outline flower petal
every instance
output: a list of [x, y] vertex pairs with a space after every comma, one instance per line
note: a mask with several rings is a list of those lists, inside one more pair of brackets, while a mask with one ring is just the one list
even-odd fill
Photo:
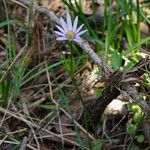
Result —
[[62, 33], [66, 34], [65, 30], [63, 30], [60, 26], [56, 25], [56, 26]]
[[72, 24], [71, 17], [69, 13], [67, 13], [67, 23], [68, 31], [71, 31], [72, 29]]
[[81, 38], [77, 36], [77, 37], [72, 40], [80, 45], [82, 44]]
[[57, 35], [65, 37], [65, 34], [61, 32], [57, 31], [54, 31]]
[[65, 31], [66, 33], [68, 30], [67, 25], [63, 18], [60, 18], [60, 22], [62, 26], [62, 27]]
[[65, 37], [59, 37], [55, 40], [62, 41], [67, 40], [67, 38]]
[[79, 36], [83, 34], [89, 30], [84, 30], [79, 32], [75, 35]]
[[83, 23], [75, 32], [76, 32], [76, 34], [80, 32], [80, 31], [84, 25]]
[[78, 15], [75, 19], [73, 26], [73, 29], [71, 30], [76, 31], [78, 22]]

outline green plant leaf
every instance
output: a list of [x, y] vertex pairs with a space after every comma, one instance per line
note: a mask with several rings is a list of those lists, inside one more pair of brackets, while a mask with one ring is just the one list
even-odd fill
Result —
[[145, 139], [143, 135], [138, 135], [137, 138], [137, 142], [142, 143], [146, 140]]
[[37, 107], [50, 110], [56, 109], [56, 106], [52, 104], [50, 105], [40, 105]]
[[98, 139], [95, 141], [94, 150], [102, 150], [103, 145], [104, 141], [99, 139]]
[[136, 146], [134, 145], [130, 147], [129, 150], [141, 150]]
[[127, 132], [127, 134], [131, 135], [136, 133], [137, 129], [137, 126], [136, 126], [132, 124], [131, 123], [128, 127]]
[[1, 28], [8, 25], [17, 24], [24, 24], [24, 22], [20, 20], [15, 19], [13, 20], [8, 20], [1, 23], [0, 24], [0, 28]]
[[112, 66], [115, 70], [119, 70], [121, 66], [122, 60], [122, 55], [118, 53], [115, 51], [112, 52], [111, 62]]
[[61, 62], [57, 62], [57, 63], [51, 65], [45, 68], [44, 68], [36, 73], [29, 77], [27, 78], [29, 79], [24, 80], [21, 84], [22, 87], [24, 85], [33, 79], [37, 76], [43, 73], [47, 70], [51, 70], [50, 69], [55, 67], [61, 64]]
[[97, 97], [102, 96], [102, 89], [96, 89], [95, 92], [95, 96]]

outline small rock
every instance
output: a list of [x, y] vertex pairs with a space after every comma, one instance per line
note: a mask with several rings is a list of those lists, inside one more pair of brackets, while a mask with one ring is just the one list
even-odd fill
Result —
[[127, 114], [127, 109], [125, 105], [125, 102], [120, 101], [122, 100], [114, 99], [106, 108], [104, 112], [104, 114], [109, 116], [112, 115], [123, 115]]

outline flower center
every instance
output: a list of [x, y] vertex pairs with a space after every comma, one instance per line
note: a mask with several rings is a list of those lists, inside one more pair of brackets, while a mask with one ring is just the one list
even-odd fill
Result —
[[74, 39], [75, 35], [72, 31], [68, 31], [67, 33], [67, 37], [69, 41], [70, 40]]

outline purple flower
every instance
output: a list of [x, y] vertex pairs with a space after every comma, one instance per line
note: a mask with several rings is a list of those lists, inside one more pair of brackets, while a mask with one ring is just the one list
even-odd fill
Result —
[[78, 20], [78, 16], [76, 16], [74, 23], [72, 23], [71, 18], [69, 14], [67, 14], [67, 21], [65, 22], [63, 18], [60, 18], [60, 22], [61, 26], [55, 26], [57, 27], [59, 31], [55, 31], [55, 32], [58, 36], [56, 40], [63, 41], [67, 40], [69, 41], [73, 41], [77, 43], [81, 44], [81, 40], [80, 36], [86, 32], [88, 31], [86, 30], [81, 31], [81, 30], [83, 26], [83, 24], [78, 28], [77, 29]]

